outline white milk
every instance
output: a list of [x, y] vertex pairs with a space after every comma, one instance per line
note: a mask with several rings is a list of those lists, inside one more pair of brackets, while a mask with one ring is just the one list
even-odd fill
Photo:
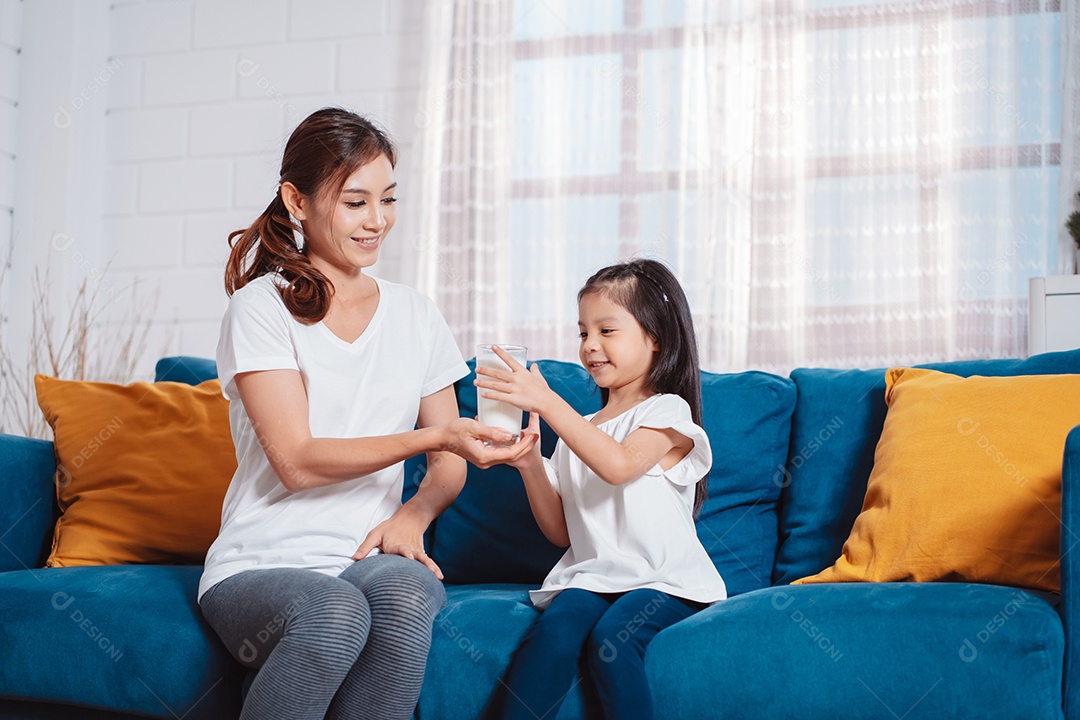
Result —
[[[522, 427], [523, 411], [516, 407], [507, 403], [482, 397], [481, 393], [488, 391], [483, 388], [477, 388], [477, 404], [479, 423], [505, 430], [513, 435], [513, 440], [504, 444], [508, 446], [519, 439]], [[501, 370], [510, 370], [508, 366], [494, 354], [477, 357], [477, 367]]]

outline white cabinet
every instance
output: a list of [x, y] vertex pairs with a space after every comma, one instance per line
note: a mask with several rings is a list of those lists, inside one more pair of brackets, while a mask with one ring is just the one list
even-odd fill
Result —
[[1029, 354], [1080, 348], [1080, 274], [1029, 278], [1028, 346]]

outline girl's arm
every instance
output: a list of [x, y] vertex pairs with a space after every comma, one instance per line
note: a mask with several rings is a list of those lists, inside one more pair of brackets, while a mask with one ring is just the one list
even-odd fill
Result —
[[473, 420], [456, 417], [449, 423], [391, 435], [357, 438], [312, 438], [309, 424], [307, 395], [299, 372], [295, 370], [269, 370], [237, 374], [235, 380], [238, 393], [262, 447], [283, 485], [292, 492], [328, 485], [370, 474], [420, 453], [450, 451], [483, 467], [506, 461], [518, 453], [514, 448], [490, 448], [483, 445], [484, 438], [505, 442], [508, 433], [483, 426]]
[[581, 416], [564, 400], [549, 388], [535, 363], [530, 372], [510, 356], [497, 349], [499, 355], [511, 371], [477, 368], [478, 377], [475, 383], [487, 398], [508, 402], [529, 412], [539, 412], [572, 452], [603, 480], [611, 485], [621, 485], [638, 478], [658, 463], [665, 469], [670, 468], [689, 452], [693, 442], [673, 429], [637, 428], [620, 443]]
[[549, 481], [540, 451], [539, 432], [540, 414], [533, 412], [523, 437], [527, 434], [536, 437], [534, 445], [520, 456], [508, 463], [518, 469], [522, 477], [531, 509], [537, 524], [548, 541], [559, 547], [568, 547], [570, 543], [561, 497]]

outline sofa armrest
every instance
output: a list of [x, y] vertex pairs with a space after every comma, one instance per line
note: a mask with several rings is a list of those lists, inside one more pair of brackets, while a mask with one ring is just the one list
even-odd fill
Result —
[[53, 443], [45, 441], [10, 435], [0, 434], [0, 571], [42, 567], [51, 549], [53, 527], [59, 514], [57, 506], [54, 479], [56, 469]]
[[1080, 720], [1080, 548], [1076, 547], [1080, 542], [1080, 425], [1073, 428], [1067, 437], [1062, 467], [1062, 504], [1060, 549], [1061, 557], [1061, 600], [1060, 609], [1065, 635], [1065, 647], [1063, 689], [1065, 719], [1070, 720]]

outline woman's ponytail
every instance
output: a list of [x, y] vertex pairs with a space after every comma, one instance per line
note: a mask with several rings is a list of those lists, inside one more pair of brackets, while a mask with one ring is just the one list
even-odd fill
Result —
[[333, 292], [331, 282], [314, 267], [296, 245], [294, 232], [297, 230], [282, 199], [280, 187], [273, 200], [249, 228], [232, 232], [228, 239], [231, 249], [226, 267], [225, 280], [226, 292], [231, 296], [234, 292], [253, 280], [268, 273], [278, 272], [288, 285], [277, 287], [287, 308], [294, 317], [303, 322], [312, 323], [319, 322], [327, 313]]

